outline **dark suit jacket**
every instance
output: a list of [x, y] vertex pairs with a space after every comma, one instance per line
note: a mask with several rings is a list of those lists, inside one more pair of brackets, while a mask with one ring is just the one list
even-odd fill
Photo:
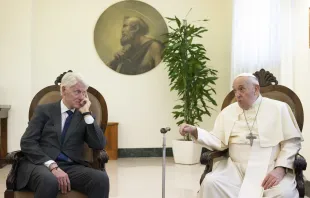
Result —
[[106, 142], [103, 132], [95, 121], [93, 124], [86, 124], [82, 115], [78, 110], [75, 110], [74, 114], [67, 132], [65, 138], [63, 145], [61, 145], [61, 111], [60, 102], [48, 104], [38, 106], [35, 111], [33, 117], [30, 121], [26, 130], [21, 139], [21, 150], [27, 158], [21, 161], [18, 169], [17, 178], [17, 190], [25, 187], [34, 168], [38, 165], [44, 165], [44, 162], [51, 160], [55, 160], [60, 153], [62, 152], [74, 161], [87, 166], [87, 164], [83, 159], [84, 142], [86, 142], [90, 148], [99, 149], [104, 149]]

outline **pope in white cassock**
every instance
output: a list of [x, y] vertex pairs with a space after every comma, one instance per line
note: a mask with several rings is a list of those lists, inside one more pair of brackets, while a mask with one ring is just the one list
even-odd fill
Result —
[[298, 198], [299, 196], [296, 186], [293, 164], [295, 156], [301, 148], [302, 136], [294, 116], [290, 108], [286, 103], [262, 97], [260, 93], [260, 87], [257, 78], [251, 74], [241, 74], [234, 79], [233, 86], [235, 97], [237, 102], [230, 105], [221, 111], [216, 120], [213, 130], [209, 132], [197, 127], [186, 124], [180, 125], [180, 133], [184, 135], [189, 133], [195, 142], [199, 143], [211, 150], [224, 150], [229, 148], [229, 158], [220, 161], [214, 164], [213, 171], [207, 174], [202, 183], [197, 197], [202, 198], [275, 198]]

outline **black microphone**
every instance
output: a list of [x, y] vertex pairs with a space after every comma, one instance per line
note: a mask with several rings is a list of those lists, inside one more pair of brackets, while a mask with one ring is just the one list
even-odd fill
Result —
[[160, 131], [162, 133], [166, 133], [171, 130], [170, 127], [165, 127], [167, 128], [161, 128]]

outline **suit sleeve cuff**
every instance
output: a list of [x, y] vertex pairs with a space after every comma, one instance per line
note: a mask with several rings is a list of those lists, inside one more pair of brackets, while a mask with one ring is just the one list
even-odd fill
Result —
[[94, 122], [94, 118], [90, 115], [86, 115], [85, 117], [84, 115], [84, 119], [86, 123], [87, 124], [93, 124]]

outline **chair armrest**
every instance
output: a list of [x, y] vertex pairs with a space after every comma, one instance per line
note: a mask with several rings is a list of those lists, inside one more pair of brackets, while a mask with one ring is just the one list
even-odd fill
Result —
[[200, 160], [201, 164], [206, 165], [205, 169], [200, 179], [200, 186], [203, 181], [206, 175], [207, 174], [212, 171], [213, 165], [213, 160], [216, 158], [221, 157], [226, 155], [228, 151], [228, 149], [221, 151], [207, 151], [202, 154]]
[[106, 151], [104, 150], [100, 150], [99, 152], [99, 156], [98, 154], [97, 159], [99, 162], [104, 164], [108, 162], [109, 158], [109, 157]]
[[23, 151], [17, 150], [19, 151], [14, 151], [10, 153], [7, 154], [5, 159], [6, 161], [6, 163], [11, 164], [15, 164], [13, 163], [18, 162], [25, 157], [23, 153], [21, 152]]
[[94, 148], [93, 153], [93, 160], [94, 158], [93, 168], [98, 169], [103, 171], [104, 169], [105, 171], [105, 164], [108, 162], [109, 158], [108, 154], [107, 153], [104, 149], [102, 150], [95, 150]]
[[305, 186], [303, 174], [303, 170], [306, 170], [307, 166], [307, 163], [304, 157], [298, 153], [299, 154], [296, 154], [294, 162], [294, 168], [296, 176], [295, 175], [297, 185], [296, 187], [299, 193], [300, 198], [305, 196]]
[[304, 157], [298, 153], [299, 154], [296, 154], [294, 162], [294, 167], [295, 171], [299, 171], [306, 170], [307, 166], [307, 163]]
[[228, 150], [228, 149], [221, 151], [207, 151], [202, 154], [200, 159], [200, 163], [204, 165], [208, 165], [211, 161], [212, 163], [215, 158], [221, 157], [227, 154]]
[[11, 169], [7, 177], [6, 184], [7, 190], [15, 190], [16, 188], [17, 171], [20, 161], [25, 158], [24, 154], [19, 150], [20, 151], [15, 151], [8, 154], [7, 154], [6, 158], [6, 162], [9, 164], [13, 164], [12, 165]]

